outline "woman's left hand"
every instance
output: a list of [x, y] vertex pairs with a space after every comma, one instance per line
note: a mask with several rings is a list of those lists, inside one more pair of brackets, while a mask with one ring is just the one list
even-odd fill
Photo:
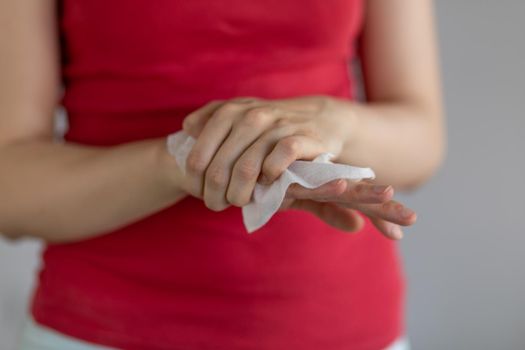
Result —
[[196, 197], [203, 199], [207, 207], [216, 211], [222, 210], [230, 205], [243, 206], [250, 201], [256, 182], [269, 184], [279, 177], [290, 164], [297, 159], [310, 160], [324, 152], [330, 152], [337, 157], [341, 152], [348, 134], [352, 132], [351, 118], [340, 110], [335, 100], [327, 96], [310, 96], [304, 97], [275, 100], [247, 97], [233, 99], [225, 101], [213, 101], [188, 115], [183, 122], [183, 130], [197, 139], [196, 143], [187, 158], [188, 187], [186, 190]]
[[416, 213], [402, 204], [392, 199], [394, 194], [393, 186], [378, 185], [366, 180], [357, 182], [341, 179], [333, 181], [314, 189], [305, 188], [297, 184], [292, 184], [288, 189], [280, 209], [297, 209], [309, 211], [328, 224], [344, 231], [356, 232], [362, 229], [365, 223], [361, 214], [365, 214], [382, 234], [391, 239], [400, 239], [404, 236], [401, 226], [409, 226], [415, 223], [417, 217]]

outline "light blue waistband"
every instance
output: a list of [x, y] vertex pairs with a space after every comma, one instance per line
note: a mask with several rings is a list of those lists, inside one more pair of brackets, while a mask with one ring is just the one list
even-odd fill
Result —
[[37, 324], [32, 318], [27, 318], [23, 331], [22, 336], [18, 350], [115, 350], [111, 348], [89, 343], [63, 334]]
[[[18, 350], [115, 350], [111, 348], [89, 343], [60, 333], [48, 328], [39, 325], [30, 318], [28, 318], [24, 328], [21, 341]], [[410, 346], [408, 340], [405, 338], [401, 338], [383, 350], [410, 350]]]

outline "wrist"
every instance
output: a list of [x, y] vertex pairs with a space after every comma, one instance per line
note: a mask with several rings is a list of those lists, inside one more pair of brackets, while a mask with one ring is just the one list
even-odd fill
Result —
[[159, 181], [167, 190], [167, 192], [173, 194], [176, 198], [186, 194], [183, 188], [183, 175], [175, 159], [168, 151], [166, 142], [166, 138], [157, 138], [154, 143], [155, 152], [154, 161], [154, 169], [157, 169], [159, 177]]
[[354, 102], [345, 99], [334, 97], [332, 99], [334, 107], [334, 113], [337, 119], [336, 123], [337, 127], [335, 134], [341, 145], [341, 151], [335, 161], [343, 163], [352, 163], [351, 155], [355, 150], [359, 142], [360, 124], [360, 114], [359, 112], [360, 108], [358, 104]]

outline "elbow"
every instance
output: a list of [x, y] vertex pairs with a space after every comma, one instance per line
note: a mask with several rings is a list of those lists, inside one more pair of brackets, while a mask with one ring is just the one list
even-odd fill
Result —
[[17, 234], [12, 231], [0, 229], [0, 236], [10, 242], [16, 242], [20, 240], [25, 237], [25, 236], [21, 234]]
[[413, 192], [421, 187], [432, 179], [444, 164], [446, 158], [447, 150], [446, 143], [443, 137], [439, 140], [433, 142], [430, 152], [425, 152], [418, 157], [421, 165], [420, 170], [412, 179], [403, 186], [402, 190], [408, 192]]
[[447, 153], [447, 142], [446, 119], [443, 109], [440, 107], [433, 109], [425, 109], [419, 111], [419, 115], [427, 115], [424, 131], [419, 134], [424, 137], [419, 139], [419, 145], [413, 154], [413, 162], [419, 165], [413, 176], [403, 189], [408, 192], [412, 192], [418, 189], [431, 180], [438, 172], [445, 162]]
[[16, 222], [10, 212], [4, 208], [0, 208], [0, 238], [4, 238], [6, 240], [10, 242], [16, 242], [30, 237], [24, 229], [16, 224]]
[[9, 229], [0, 228], [0, 239], [3, 238], [10, 243], [15, 243], [20, 241], [31, 240], [38, 240], [43, 242], [47, 244], [52, 244], [71, 243], [80, 240], [80, 238], [73, 238], [66, 234], [59, 232], [54, 232], [54, 235], [50, 235], [40, 232], [36, 232], [32, 234], [15, 230]]

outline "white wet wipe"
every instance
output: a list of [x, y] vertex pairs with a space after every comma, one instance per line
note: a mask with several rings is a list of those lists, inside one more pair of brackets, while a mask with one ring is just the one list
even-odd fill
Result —
[[[280, 207], [284, 199], [288, 187], [293, 183], [297, 183], [306, 188], [313, 189], [336, 179], [344, 179], [355, 181], [376, 178], [373, 170], [369, 168], [363, 168], [342, 164], [332, 163], [333, 154], [323, 153], [311, 161], [296, 160], [283, 173], [283, 174], [270, 185], [256, 184], [251, 202], [242, 207], [244, 225], [250, 234], [267, 223]], [[186, 159], [196, 140], [182, 130], [168, 136], [167, 145], [169, 153], [174, 156], [180, 168], [185, 172], [186, 166]]]

